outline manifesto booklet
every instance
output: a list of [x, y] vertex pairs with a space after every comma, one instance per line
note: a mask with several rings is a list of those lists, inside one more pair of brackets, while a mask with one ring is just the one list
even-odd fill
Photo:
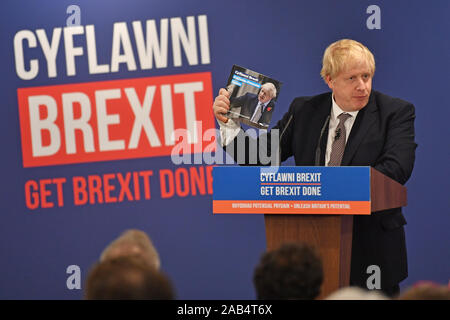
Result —
[[231, 73], [228, 80], [226, 89], [230, 92], [230, 109], [226, 116], [231, 119], [239, 121], [252, 127], [263, 129], [267, 129], [270, 123], [275, 106], [276, 101], [279, 95], [280, 88], [282, 83], [276, 80], [257, 72], [233, 64]]

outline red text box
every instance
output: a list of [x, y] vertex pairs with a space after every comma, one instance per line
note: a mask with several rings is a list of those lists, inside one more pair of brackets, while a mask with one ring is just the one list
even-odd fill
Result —
[[23, 162], [23, 167], [31, 167], [161, 156], [169, 156], [176, 143], [173, 133], [178, 129], [184, 129], [189, 133], [191, 150], [203, 150], [202, 137], [206, 130], [215, 128], [212, 110], [212, 85], [210, 72], [189, 74], [73, 84], [18, 89], [18, 103], [21, 131]]

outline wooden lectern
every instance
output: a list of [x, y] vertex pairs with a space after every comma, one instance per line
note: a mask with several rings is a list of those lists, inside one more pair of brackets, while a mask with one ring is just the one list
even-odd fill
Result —
[[[320, 214], [314, 215], [292, 214], [265, 214], [265, 220], [267, 251], [272, 250], [287, 242], [304, 242], [316, 248], [322, 258], [324, 271], [324, 279], [320, 299], [327, 296], [338, 289], [349, 285], [352, 241], [353, 215], [332, 215]], [[407, 195], [405, 187], [371, 167], [370, 175], [371, 212], [406, 206], [407, 202]]]

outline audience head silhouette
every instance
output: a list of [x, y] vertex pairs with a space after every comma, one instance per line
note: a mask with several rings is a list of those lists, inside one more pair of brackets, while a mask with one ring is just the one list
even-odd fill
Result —
[[409, 288], [403, 293], [398, 297], [398, 300], [450, 300], [450, 286], [446, 286], [442, 285], [432, 282], [426, 281], [422, 281]]
[[344, 287], [334, 292], [328, 296], [325, 300], [391, 300], [382, 293], [376, 290], [367, 290], [357, 287]]
[[253, 281], [255, 286], [258, 299], [294, 299], [309, 300], [314, 299], [319, 295], [321, 286], [323, 279], [323, 273], [322, 262], [315, 250], [305, 244], [295, 243], [291, 243], [283, 245], [275, 250], [267, 252], [261, 257], [259, 264], [255, 267]]
[[146, 260], [138, 256], [123, 256], [117, 258], [105, 260], [96, 264], [89, 273], [87, 280], [85, 298], [91, 300], [170, 300], [175, 298], [173, 287], [170, 280], [164, 273], [149, 266]]
[[113, 241], [105, 248], [100, 257], [100, 262], [126, 256], [138, 256], [145, 260], [149, 265], [158, 270], [160, 267], [160, 260], [159, 255], [148, 235], [142, 231], [134, 229], [130, 229], [122, 233], [118, 238]]

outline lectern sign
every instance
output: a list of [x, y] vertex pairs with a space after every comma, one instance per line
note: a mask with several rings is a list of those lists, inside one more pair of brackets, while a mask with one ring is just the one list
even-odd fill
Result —
[[371, 210], [370, 195], [370, 167], [253, 167], [219, 166], [213, 168], [213, 213], [282, 214], [370, 214]]

